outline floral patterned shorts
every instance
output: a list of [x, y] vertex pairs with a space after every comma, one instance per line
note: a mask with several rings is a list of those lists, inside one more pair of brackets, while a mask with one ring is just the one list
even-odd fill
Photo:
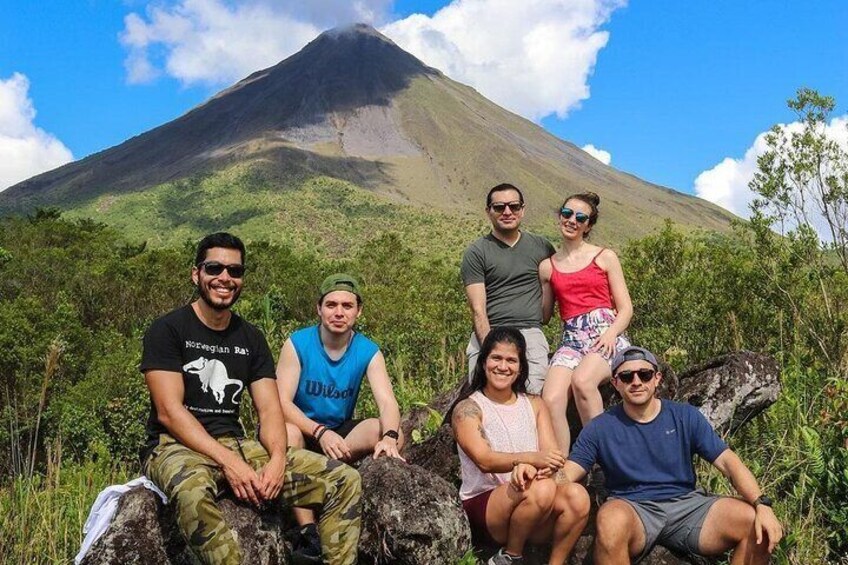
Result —
[[[590, 348], [598, 337], [611, 326], [615, 319], [616, 314], [613, 310], [606, 308], [598, 308], [587, 313], [579, 315], [564, 321], [560, 345], [553, 355], [550, 362], [551, 367], [565, 367], [573, 370], [578, 366], [582, 358], [590, 352]], [[623, 335], [618, 335], [614, 349], [616, 353], [631, 345], [628, 339]], [[611, 364], [613, 357], [602, 356]]]

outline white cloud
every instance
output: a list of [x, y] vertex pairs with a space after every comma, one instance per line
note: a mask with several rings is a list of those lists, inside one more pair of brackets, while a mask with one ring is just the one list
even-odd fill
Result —
[[[721, 206], [739, 216], [750, 217], [750, 205], [756, 195], [747, 187], [757, 170], [757, 158], [767, 151], [766, 136], [768, 132], [763, 132], [756, 137], [752, 146], [747, 149], [743, 157], [739, 158], [727, 157], [712, 168], [699, 174], [694, 183], [694, 191], [698, 196]], [[848, 115], [831, 119], [826, 129], [826, 134], [848, 150]], [[803, 127], [798, 121], [784, 126], [791, 132], [800, 132]]]
[[0, 191], [32, 176], [67, 163], [73, 159], [71, 152], [58, 139], [34, 125], [33, 121], [36, 114], [32, 101], [28, 98], [29, 80], [23, 74], [15, 73], [6, 80], [0, 79]]
[[623, 0], [531, 0], [520, 2], [513, 0], [456, 0], [431, 16], [414, 15], [383, 27], [381, 31], [426, 63], [441, 70], [454, 79], [472, 86], [496, 103], [533, 120], [555, 113], [561, 118], [589, 96], [588, 79], [594, 68], [598, 53], [607, 43], [610, 34], [600, 29], [609, 19], [613, 11], [627, 2]]
[[128, 14], [121, 40], [129, 51], [125, 62], [130, 82], [146, 82], [163, 73], [189, 84], [199, 83], [220, 84], [232, 82], [291, 55], [326, 28], [360, 20], [380, 26], [382, 32], [430, 66], [438, 68], [452, 78], [472, 86], [496, 103], [536, 121], [555, 112], [561, 118], [589, 97], [588, 79], [594, 68], [599, 51], [607, 44], [609, 33], [601, 30], [615, 9], [626, 4], [626, 0], [455, 0], [431, 16], [417, 14], [387, 24], [393, 0], [321, 0], [306, 2], [294, 0], [252, 0], [236, 3], [223, 0], [174, 0], [149, 6], [144, 15]]
[[599, 161], [608, 166], [611, 162], [611, 154], [607, 151], [597, 148], [593, 144], [589, 144], [582, 147], [581, 149], [586, 152]]

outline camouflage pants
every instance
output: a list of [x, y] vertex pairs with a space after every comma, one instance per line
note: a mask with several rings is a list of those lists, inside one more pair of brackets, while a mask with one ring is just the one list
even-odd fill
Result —
[[[230, 487], [221, 469], [213, 460], [182, 445], [169, 435], [162, 434], [146, 465], [146, 475], [163, 491], [174, 506], [178, 524], [187, 542], [202, 562], [212, 564], [237, 564], [241, 562], [241, 554], [235, 533], [228, 527], [216, 502], [221, 489]], [[361, 524], [360, 513], [361, 480], [357, 471], [342, 463], [302, 449], [289, 448], [283, 487], [279, 498], [289, 506], [310, 507], [319, 511], [318, 528], [325, 561], [332, 565], [347, 565], [355, 563]], [[224, 446], [243, 455], [245, 460], [258, 472], [270, 458], [263, 446], [254, 440], [224, 437], [217, 440]]]

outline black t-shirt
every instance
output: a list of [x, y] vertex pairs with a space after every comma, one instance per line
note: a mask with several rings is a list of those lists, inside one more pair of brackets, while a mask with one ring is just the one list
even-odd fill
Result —
[[[268, 344], [260, 331], [234, 314], [225, 330], [213, 330], [201, 322], [190, 305], [173, 311], [154, 321], [144, 336], [140, 371], [163, 370], [182, 374], [184, 389], [184, 406], [201, 424], [213, 438], [228, 434], [242, 437], [244, 432], [239, 419], [239, 405], [244, 389], [256, 380], [263, 378], [275, 378], [275, 368]], [[151, 400], [150, 415], [146, 426], [147, 438], [146, 451], [158, 444], [160, 434], [168, 431], [159, 423], [155, 406]]]

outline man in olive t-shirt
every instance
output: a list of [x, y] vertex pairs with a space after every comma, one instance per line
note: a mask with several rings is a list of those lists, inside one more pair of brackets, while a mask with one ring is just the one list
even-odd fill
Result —
[[510, 326], [518, 328], [526, 339], [529, 370], [527, 389], [529, 393], [540, 394], [543, 385], [548, 363], [549, 346], [541, 328], [543, 322], [541, 285], [538, 274], [539, 263], [554, 254], [555, 249], [545, 238], [519, 230], [525, 205], [521, 190], [510, 184], [499, 184], [488, 192], [486, 210], [492, 225], [492, 232], [469, 245], [462, 259], [461, 272], [469, 304], [472, 311], [474, 328], [466, 352], [468, 360], [469, 380], [473, 374], [480, 346], [492, 326]]

